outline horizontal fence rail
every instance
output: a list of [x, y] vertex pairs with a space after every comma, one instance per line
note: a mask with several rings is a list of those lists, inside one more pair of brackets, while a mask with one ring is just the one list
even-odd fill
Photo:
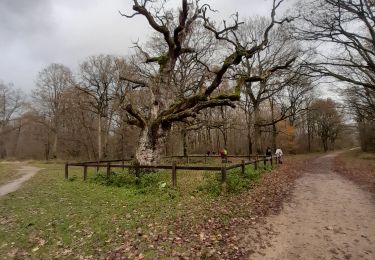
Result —
[[[240, 168], [242, 174], [245, 174], [245, 169], [246, 165], [254, 165], [254, 169], [256, 170], [261, 166], [261, 162], [265, 168], [268, 163], [272, 166], [275, 162], [276, 166], [279, 162], [279, 158], [274, 156], [267, 157], [263, 155], [259, 155], [243, 156], [228, 155], [227, 158], [249, 158], [249, 161], [241, 160], [241, 163], [233, 164], [223, 162], [221, 166], [202, 166], [182, 165], [178, 165], [174, 160], [171, 165], [147, 165], [125, 164], [125, 162], [133, 161], [133, 159], [105, 160], [97, 162], [89, 161], [90, 162], [66, 163], [65, 166], [65, 178], [69, 179], [69, 167], [83, 167], [83, 179], [87, 180], [87, 171], [89, 167], [93, 167], [97, 169], [97, 171], [101, 168], [106, 168], [107, 177], [111, 177], [111, 169], [115, 168], [128, 169], [136, 169], [136, 171], [141, 169], [164, 170], [171, 170], [172, 180], [172, 184], [175, 188], [177, 185], [177, 170], [184, 170], [199, 171], [197, 170], [216, 172], [221, 172], [221, 183], [225, 188], [227, 172], [229, 170]], [[192, 158], [216, 157], [220, 158], [220, 155], [191, 155]], [[170, 157], [163, 157], [166, 158], [182, 158], [185, 156], [172, 156]], [[253, 160], [250, 158], [256, 158]]]

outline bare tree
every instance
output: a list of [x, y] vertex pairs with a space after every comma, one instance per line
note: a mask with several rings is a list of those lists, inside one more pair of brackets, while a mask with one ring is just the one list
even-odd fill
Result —
[[375, 6], [372, 0], [321, 0], [312, 2], [301, 2], [300, 15], [299, 22], [295, 28], [297, 37], [304, 40], [319, 43], [325, 43], [317, 50], [321, 53], [319, 59], [314, 62], [309, 61], [306, 64], [311, 70], [319, 75], [330, 77], [341, 81], [375, 90]]
[[[120, 107], [125, 96], [125, 87], [123, 83], [119, 81], [119, 75], [123, 71], [125, 64], [123, 59], [108, 55], [100, 55], [90, 57], [80, 65], [81, 75], [80, 73], [81, 83], [76, 86], [81, 91], [84, 96], [82, 100], [87, 103], [86, 109], [97, 115], [97, 156], [99, 161], [106, 156], [107, 142], [108, 135], [113, 119], [114, 112]], [[104, 131], [104, 144], [103, 141], [103, 129]]]
[[316, 59], [305, 62], [306, 67], [310, 69], [313, 76], [327, 78], [342, 82], [341, 84], [345, 89], [344, 94], [349, 102], [349, 110], [354, 116], [360, 126], [359, 134], [364, 133], [368, 136], [370, 131], [362, 131], [364, 124], [370, 128], [372, 124], [368, 124], [364, 116], [369, 114], [373, 114], [373, 99], [375, 91], [375, 10], [374, 1], [370, 0], [322, 0], [313, 2], [301, 2], [299, 10], [300, 17], [298, 22], [295, 27], [295, 36], [310, 43], [320, 54]]
[[[238, 76], [236, 85], [231, 93], [216, 94], [216, 91], [220, 86], [224, 78], [233, 67], [238, 65], [244, 59], [251, 59], [256, 52], [264, 48], [269, 43], [268, 34], [275, 24], [285, 22], [289, 20], [275, 21], [275, 11], [282, 1], [274, 1], [269, 24], [261, 38], [256, 42], [243, 44], [239, 42], [236, 34], [239, 24], [237, 14], [234, 18], [232, 26], [225, 23], [221, 29], [217, 28], [209, 18], [207, 13], [212, 9], [207, 5], [198, 6], [198, 1], [194, 3], [187, 0], [182, 0], [182, 5], [177, 15], [171, 11], [165, 11], [164, 6], [156, 6], [153, 1], [146, 0], [140, 1], [134, 0], [133, 10], [136, 12], [131, 15], [123, 15], [129, 17], [140, 15], [144, 16], [156, 33], [160, 35], [163, 40], [163, 45], [159, 46], [158, 50], [151, 53], [137, 45], [139, 52], [143, 57], [145, 63], [149, 64], [148, 77], [139, 77], [123, 76], [122, 79], [147, 89], [150, 100], [146, 113], [143, 113], [131, 103], [125, 108], [133, 119], [128, 121], [141, 129], [139, 144], [136, 153], [137, 160], [142, 164], [153, 164], [158, 162], [168, 134], [174, 122], [183, 121], [196, 116], [202, 109], [219, 106], [234, 106], [233, 102], [240, 99], [240, 88], [244, 80]], [[195, 57], [194, 63], [202, 65], [200, 80], [196, 83], [196, 91], [187, 97], [179, 98], [173, 95], [173, 80], [180, 58], [186, 56], [191, 56]], [[201, 53], [201, 48], [205, 48], [204, 42], [194, 48], [188, 45], [188, 39], [192, 32], [202, 26], [213, 34], [218, 42], [225, 47], [221, 51], [217, 50], [208, 62], [202, 60], [197, 54]], [[224, 52], [224, 57], [219, 55]]]
[[329, 147], [329, 141], [331, 144], [331, 148], [334, 149], [335, 141], [337, 139], [338, 135], [342, 130], [343, 124], [343, 120], [342, 116], [338, 110], [336, 104], [333, 100], [329, 99], [324, 100], [322, 99], [318, 99], [313, 102], [311, 107], [313, 112], [313, 119], [316, 125], [317, 133], [321, 140], [324, 151], [328, 151]]
[[3, 139], [5, 134], [11, 131], [20, 127], [21, 126], [11, 127], [10, 123], [14, 116], [20, 113], [22, 108], [24, 104], [24, 100], [23, 95], [21, 91], [14, 88], [13, 84], [6, 84], [0, 81], [0, 155], [2, 158], [8, 155], [5, 146], [4, 140]]
[[33, 93], [34, 98], [38, 105], [39, 111], [47, 117], [46, 119], [53, 134], [52, 151], [52, 157], [57, 159], [58, 147], [58, 141], [59, 133], [63, 119], [61, 117], [63, 97], [66, 90], [74, 85], [74, 80], [70, 69], [62, 64], [51, 64], [40, 72], [39, 72], [36, 84], [36, 88]]
[[[241, 67], [238, 68], [238, 72], [244, 80], [245, 84], [244, 94], [249, 100], [253, 107], [253, 121], [254, 133], [253, 140], [255, 144], [256, 153], [263, 153], [263, 148], [261, 134], [261, 128], [265, 126], [273, 125], [274, 131], [276, 127], [276, 123], [287, 117], [286, 111], [282, 111], [283, 113], [277, 120], [273, 112], [274, 102], [273, 96], [281, 92], [287, 86], [298, 80], [298, 74], [291, 69], [295, 65], [297, 57], [301, 55], [301, 51], [295, 41], [288, 36], [288, 31], [280, 27], [270, 33], [270, 41], [265, 47], [257, 52], [255, 60], [244, 60]], [[249, 20], [246, 25], [246, 29], [241, 36], [242, 41], [247, 42], [257, 41], [257, 38], [264, 33], [267, 28], [268, 21], [264, 18], [259, 18], [255, 20]], [[270, 100], [271, 116], [271, 122], [267, 122], [261, 115], [260, 110], [261, 105], [265, 100]], [[274, 134], [273, 142], [276, 147], [275, 135]]]
[[348, 111], [353, 114], [355, 119], [358, 124], [359, 136], [361, 147], [363, 151], [374, 151], [375, 149], [375, 110], [375, 92], [365, 87], [357, 86], [353, 86], [342, 91], [347, 102]]
[[23, 104], [24, 104], [24, 100], [23, 95], [21, 91], [17, 89], [15, 89], [13, 84], [5, 84], [2, 82], [0, 82], [0, 131], [3, 131], [6, 126], [7, 126], [14, 115], [20, 112], [21, 109]]

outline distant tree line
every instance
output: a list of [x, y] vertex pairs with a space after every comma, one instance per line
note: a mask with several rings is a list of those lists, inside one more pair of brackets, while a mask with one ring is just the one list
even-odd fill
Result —
[[[300, 3], [284, 17], [277, 17], [276, 12], [282, 1], [274, 1], [270, 17], [249, 18], [242, 22], [237, 15], [232, 16], [231, 22], [217, 23], [210, 19], [211, 6], [186, 0], [182, 0], [179, 10], [165, 11], [164, 1], [134, 1], [133, 14], [120, 13], [125, 17], [144, 16], [155, 33], [146, 44], [135, 43], [135, 52], [123, 57], [108, 55], [91, 56], [81, 63], [77, 72], [61, 64], [51, 64], [38, 73], [32, 97], [28, 98], [8, 84], [1, 83], [0, 88], [0, 153], [1, 157], [49, 159], [80, 159], [99, 160], [109, 158], [124, 158], [133, 156], [142, 164], [157, 164], [162, 155], [185, 155], [195, 153], [217, 152], [221, 147], [227, 147], [231, 154], [263, 154], [266, 147], [280, 148], [289, 153], [329, 150], [356, 145], [356, 133], [364, 150], [375, 149], [374, 97], [375, 69], [374, 7], [370, 1], [328, 0]], [[339, 89], [337, 93], [345, 99], [345, 104], [318, 97], [320, 85]], [[351, 21], [364, 24], [359, 29], [347, 25]]]

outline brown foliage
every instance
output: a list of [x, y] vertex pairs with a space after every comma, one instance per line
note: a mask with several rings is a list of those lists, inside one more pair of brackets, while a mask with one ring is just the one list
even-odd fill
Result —
[[[358, 158], [347, 156], [336, 156], [334, 163], [334, 170], [338, 173], [361, 186], [365, 190], [375, 193], [375, 170], [374, 172], [375, 164], [375, 159], [366, 159]], [[373, 158], [375, 158], [373, 154]]]
[[227, 259], [239, 259], [251, 255], [255, 249], [263, 246], [262, 234], [256, 230], [264, 216], [278, 213], [282, 207], [282, 203], [291, 193], [294, 182], [300, 176], [306, 161], [288, 161], [276, 170], [265, 174], [259, 182], [254, 185], [249, 191], [234, 196], [222, 197], [213, 200], [209, 200], [196, 197], [192, 197], [180, 205], [178, 215], [157, 223], [152, 220], [147, 224], [147, 230], [138, 229], [137, 232], [125, 232], [123, 239], [125, 244], [111, 251], [106, 259], [115, 259], [142, 258], [146, 252], [151, 253], [154, 258], [161, 258], [167, 256], [185, 259], [198, 258]]

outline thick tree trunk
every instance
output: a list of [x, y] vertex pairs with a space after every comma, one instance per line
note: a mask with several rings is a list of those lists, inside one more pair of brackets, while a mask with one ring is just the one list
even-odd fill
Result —
[[160, 162], [162, 151], [165, 145], [168, 133], [170, 129], [168, 128], [164, 128], [161, 126], [149, 127], [147, 126], [141, 130], [140, 135], [138, 146], [136, 150], [136, 159], [140, 165], [156, 165]]

